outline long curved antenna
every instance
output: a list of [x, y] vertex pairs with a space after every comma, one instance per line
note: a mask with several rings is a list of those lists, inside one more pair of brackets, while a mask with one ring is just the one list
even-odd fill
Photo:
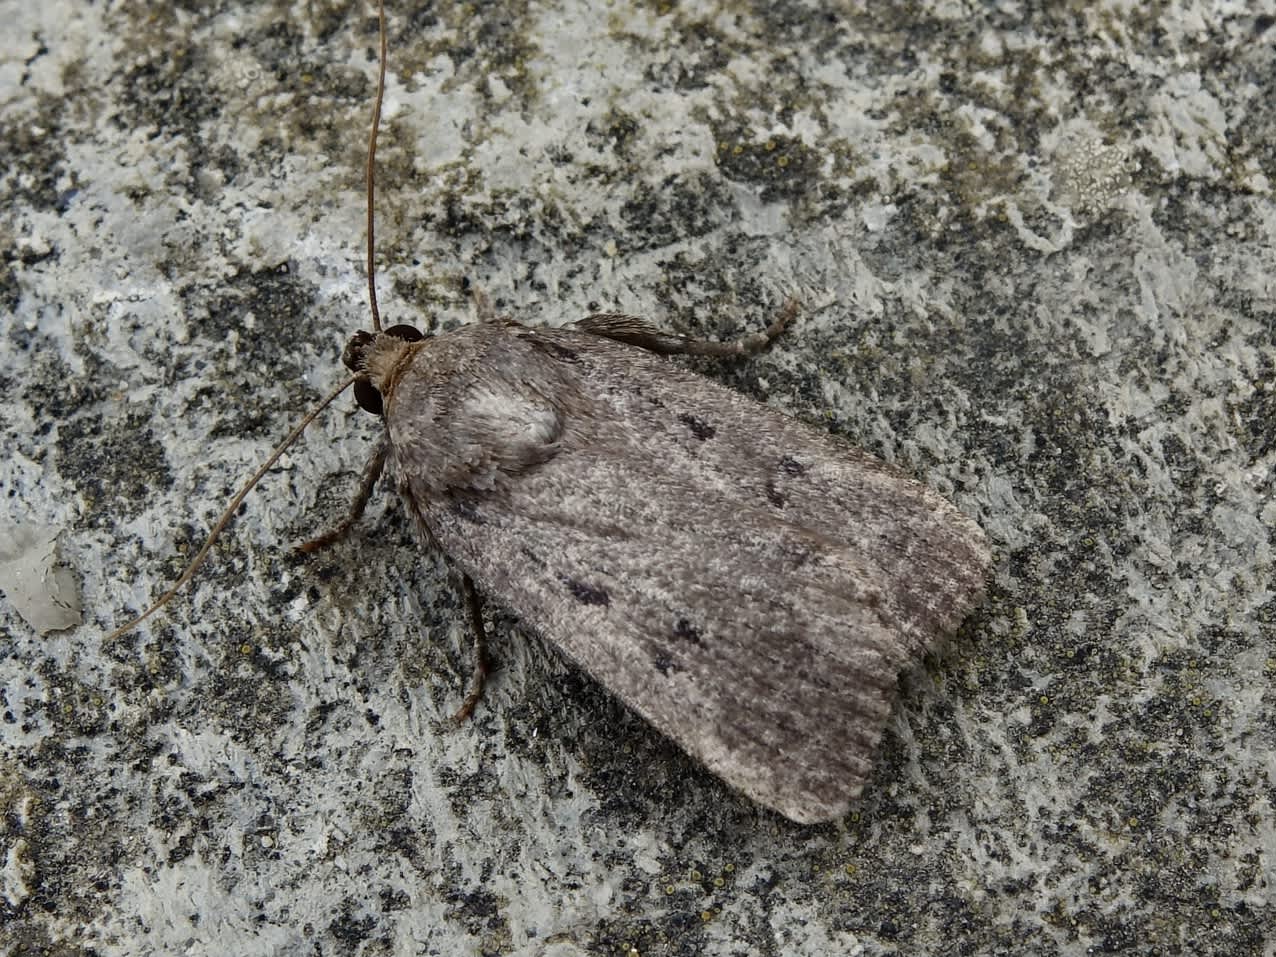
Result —
[[384, 0], [378, 0], [378, 11], [380, 43], [378, 81], [368, 145], [365, 174], [366, 190], [367, 276], [370, 308], [374, 332], [382, 331], [377, 298], [375, 272], [374, 178], [376, 148], [384, 94], [387, 56], [387, 36]]
[[147, 619], [171, 600], [191, 579], [210, 553], [212, 546], [233, 518], [235, 512], [248, 494], [286, 450], [297, 440], [308, 425], [330, 404], [356, 380], [357, 376], [352, 375], [330, 393], [301, 420], [236, 494], [213, 527], [203, 545], [174, 584], [165, 593], [140, 615], [106, 635], [103, 641], [110, 641], [126, 633]]

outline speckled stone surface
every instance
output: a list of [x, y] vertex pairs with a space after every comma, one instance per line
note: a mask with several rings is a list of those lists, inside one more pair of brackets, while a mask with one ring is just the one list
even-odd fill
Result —
[[522, 321], [557, 324], [602, 307], [644, 314], [677, 331], [721, 338], [757, 329], [793, 291], [813, 308], [768, 355], [703, 371], [902, 465], [951, 498], [987, 530], [998, 555], [987, 603], [945, 649], [907, 677], [861, 807], [841, 824], [804, 829], [754, 807], [706, 774], [498, 606], [491, 608], [497, 675], [474, 721], [450, 727], [468, 681], [469, 641], [444, 562], [420, 548], [391, 494], [380, 497], [356, 537], [315, 559], [295, 559], [290, 546], [339, 518], [377, 426], [343, 399], [266, 478], [190, 589], [145, 627], [108, 644], [102, 636], [171, 583], [237, 484], [339, 374], [344, 337], [367, 322], [362, 280], [363, 144], [374, 79], [372, 8], [351, 2], [0, 3], [0, 431], [3, 525], [61, 528], [60, 555], [82, 589], [84, 624], [42, 636], [0, 599], [0, 952], [18, 954], [459, 955], [1274, 954], [1276, 606], [1272, 581], [1276, 439], [1276, 4], [1039, 5], [722, 3], [391, 4], [390, 72], [380, 169], [381, 288], [386, 316], [437, 329], [473, 319], [472, 287]]

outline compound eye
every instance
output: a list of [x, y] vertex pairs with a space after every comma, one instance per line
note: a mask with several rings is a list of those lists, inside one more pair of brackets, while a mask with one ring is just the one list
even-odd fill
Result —
[[424, 335], [414, 327], [406, 324], [399, 324], [390, 327], [384, 330], [383, 334], [389, 336], [408, 342], [415, 342], [423, 339]]
[[343, 364], [349, 369], [356, 372], [362, 369], [367, 351], [375, 340], [374, 334], [364, 331], [357, 331], [351, 337], [343, 351], [342, 358]]
[[382, 397], [378, 390], [367, 379], [358, 379], [354, 384], [354, 394], [358, 406], [365, 411], [379, 416], [383, 415], [383, 404]]

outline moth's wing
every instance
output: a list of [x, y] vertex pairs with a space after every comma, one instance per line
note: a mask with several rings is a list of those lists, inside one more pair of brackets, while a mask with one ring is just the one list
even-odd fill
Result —
[[[418, 464], [400, 462], [407, 501], [437, 542], [486, 592], [563, 649], [622, 699], [733, 787], [798, 822], [825, 821], [843, 815], [865, 780], [894, 698], [898, 671], [954, 626], [981, 594], [989, 558], [981, 531], [938, 495], [857, 449], [642, 350], [573, 330], [534, 330], [513, 326], [506, 332], [519, 340], [485, 352], [493, 366], [475, 378], [480, 407], [490, 412], [502, 391], [526, 424], [529, 404], [554, 422], [552, 452], [484, 487], [439, 488], [413, 476]], [[398, 449], [412, 447], [413, 427], [406, 412], [390, 426]], [[459, 382], [453, 409], [464, 419], [468, 386]], [[437, 420], [415, 426], [426, 431], [449, 425]], [[419, 450], [447, 440], [435, 434]]]

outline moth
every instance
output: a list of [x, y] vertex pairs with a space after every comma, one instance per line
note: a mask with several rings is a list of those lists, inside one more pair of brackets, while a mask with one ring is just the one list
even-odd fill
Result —
[[[373, 330], [354, 333], [342, 355], [351, 376], [302, 422], [238, 495], [212, 533], [216, 537], [251, 486], [323, 407], [352, 383], [360, 406], [381, 418], [383, 430], [345, 522], [302, 548], [313, 551], [346, 533], [363, 510], [382, 472], [388, 468], [425, 544], [440, 549], [461, 572], [476, 640], [483, 638], [478, 595], [505, 606], [731, 787], [798, 823], [829, 821], [844, 815], [866, 781], [901, 672], [959, 624], [982, 595], [991, 560], [982, 530], [934, 491], [862, 450], [678, 365], [671, 355], [745, 355], [769, 345], [798, 310], [791, 303], [765, 331], [735, 343], [703, 342], [665, 333], [641, 318], [613, 313], [593, 315], [561, 328], [532, 327], [497, 317], [428, 337], [407, 324], [382, 328], [375, 300], [371, 177], [385, 70], [385, 14], [380, 8], [381, 57], [368, 160], [368, 266]], [[211, 537], [183, 576], [143, 618], [188, 580], [211, 546]], [[485, 673], [481, 645], [474, 689], [462, 712], [472, 708]]]

